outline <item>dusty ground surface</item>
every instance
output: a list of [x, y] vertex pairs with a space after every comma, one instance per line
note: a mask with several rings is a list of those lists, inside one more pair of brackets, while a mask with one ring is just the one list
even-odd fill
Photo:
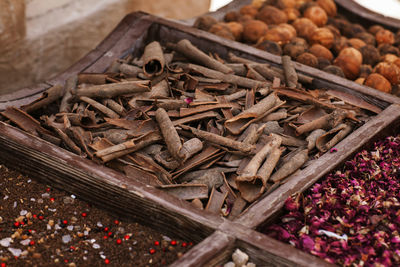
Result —
[[177, 240], [134, 222], [120, 219], [79, 199], [78, 197], [37, 182], [0, 164], [0, 266], [107, 266], [163, 266], [171, 263], [194, 245], [189, 241]]

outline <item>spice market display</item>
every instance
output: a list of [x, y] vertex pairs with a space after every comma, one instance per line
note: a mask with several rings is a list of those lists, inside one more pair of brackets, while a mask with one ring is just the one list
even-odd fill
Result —
[[350, 22], [345, 16], [338, 14], [336, 3], [332, 0], [318, 0], [314, 1], [294, 0], [271, 0], [261, 1], [255, 0], [251, 4], [242, 6], [239, 10], [227, 12], [221, 22], [208, 15], [199, 17], [193, 25], [198, 28], [231, 40], [239, 41], [276, 55], [288, 55], [297, 62], [343, 77], [384, 92], [400, 95], [399, 85], [400, 81], [400, 31], [394, 32], [377, 24], [368, 26]]
[[1, 113], [11, 123], [31, 133], [80, 155], [119, 170], [128, 176], [165, 191], [181, 199], [189, 200], [197, 207], [232, 218], [238, 216], [247, 205], [261, 197], [264, 193], [275, 189], [289, 176], [332, 148], [356, 128], [369, 120], [369, 116], [381, 112], [380, 108], [347, 93], [330, 90], [306, 90], [297, 80], [307, 80], [306, 76], [298, 76], [289, 57], [283, 56], [283, 68], [281, 72], [271, 69], [267, 64], [255, 63], [231, 54], [228, 62], [209, 56], [194, 46], [187, 40], [182, 40], [177, 43], [168, 43], [164, 50], [156, 40], [148, 44], [141, 59], [128, 57], [114, 62], [105, 74], [82, 73], [68, 80], [65, 87], [57, 85], [51, 88], [40, 98], [21, 108], [10, 107]]
[[346, 162], [343, 167], [328, 175], [305, 192], [291, 196], [286, 201], [283, 209], [284, 213], [275, 224], [266, 227], [262, 231], [273, 237], [326, 260], [326, 261], [344, 266], [394, 266], [400, 264], [400, 238], [398, 230], [400, 221], [399, 185], [400, 173], [400, 135], [388, 137], [376, 142], [371, 150], [363, 150], [356, 154], [353, 159]]

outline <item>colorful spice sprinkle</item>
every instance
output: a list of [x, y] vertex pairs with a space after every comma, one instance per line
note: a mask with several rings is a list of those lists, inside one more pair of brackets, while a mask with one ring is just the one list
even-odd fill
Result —
[[106, 258], [104, 261], [105, 264], [110, 264], [110, 260]]
[[150, 249], [149, 252], [151, 254], [153, 254], [157, 251], [154, 249]]
[[332, 173], [314, 185], [303, 194], [293, 195], [286, 200], [284, 207], [284, 214], [280, 219], [279, 223], [268, 226], [263, 232], [277, 239], [288, 243], [302, 250], [322, 258], [329, 262], [345, 266], [391, 266], [400, 264], [400, 182], [400, 134], [396, 137], [389, 137], [374, 144], [374, 148], [370, 151], [364, 150], [355, 155], [353, 159], [345, 163], [342, 169]]

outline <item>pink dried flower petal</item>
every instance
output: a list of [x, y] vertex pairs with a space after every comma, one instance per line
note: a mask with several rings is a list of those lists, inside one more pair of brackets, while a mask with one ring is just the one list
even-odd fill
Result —
[[192, 103], [193, 102], [193, 98], [192, 97], [188, 97], [183, 100], [188, 104]]

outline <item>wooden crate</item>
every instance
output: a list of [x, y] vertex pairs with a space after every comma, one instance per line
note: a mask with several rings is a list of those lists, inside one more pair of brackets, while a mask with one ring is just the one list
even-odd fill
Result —
[[[264, 265], [268, 263], [273, 266], [291, 266], [295, 264], [303, 266], [320, 266], [327, 265], [323, 261], [258, 233], [254, 229], [263, 223], [281, 208], [286, 197], [308, 187], [324, 174], [332, 170], [363, 146], [369, 143], [393, 124], [399, 122], [400, 106], [400, 98], [386, 94], [299, 64], [295, 64], [298, 72], [313, 77], [312, 87], [321, 87], [349, 92], [385, 109], [337, 145], [338, 151], [334, 154], [327, 153], [311, 165], [292, 177], [289, 182], [279, 188], [268, 196], [261, 199], [248, 208], [238, 219], [232, 222], [221, 217], [195, 208], [186, 201], [180, 200], [150, 186], [142, 184], [106, 167], [98, 165], [4, 123], [0, 123], [0, 159], [7, 164], [51, 185], [68, 191], [117, 214], [134, 219], [141, 223], [163, 232], [199, 243], [172, 266], [196, 266], [221, 264], [230, 257], [230, 253], [237, 247], [247, 251], [257, 264]], [[215, 52], [225, 59], [229, 52], [260, 62], [265, 62], [279, 67], [281, 63], [280, 58], [242, 44], [223, 39], [217, 36], [163, 19], [138, 12], [127, 16], [107, 38], [95, 49], [68, 70], [55, 78], [38, 85], [0, 98], [0, 111], [11, 105], [19, 106], [25, 104], [48, 88], [56, 84], [63, 84], [68, 77], [79, 72], [103, 72], [114, 59], [123, 57], [129, 53], [140, 56], [146, 43], [156, 39], [162, 43], [175, 42], [184, 38], [189, 39], [194, 45], [207, 52]]]

